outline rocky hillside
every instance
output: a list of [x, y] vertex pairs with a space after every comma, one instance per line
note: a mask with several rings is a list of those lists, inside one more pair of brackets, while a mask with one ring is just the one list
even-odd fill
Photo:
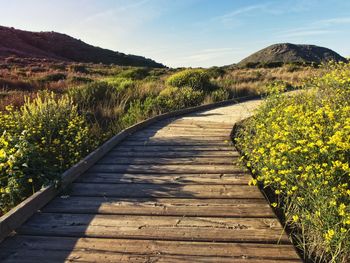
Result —
[[318, 64], [324, 62], [332, 60], [339, 61], [346, 61], [346, 59], [337, 53], [330, 49], [313, 45], [299, 45], [287, 43], [283, 43], [279, 44], [275, 44], [265, 48], [249, 56], [238, 63], [239, 66], [248, 67], [271, 66], [279, 66], [286, 63], [295, 63], [302, 64], [304, 63], [309, 64], [314, 63]]
[[24, 58], [40, 58], [50, 60], [73, 61], [77, 62], [92, 63], [115, 64], [125, 66], [135, 66], [152, 67], [159, 68], [165, 66], [152, 60], [140, 56], [130, 55], [101, 48], [90, 45], [67, 35], [55, 32], [31, 32], [0, 26], [0, 59], [12, 56]]

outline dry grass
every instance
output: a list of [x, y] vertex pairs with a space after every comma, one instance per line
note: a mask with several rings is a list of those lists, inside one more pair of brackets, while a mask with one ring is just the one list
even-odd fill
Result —
[[242, 69], [236, 68], [227, 69], [227, 73], [221, 77], [216, 80], [217, 85], [236, 92], [241, 93], [245, 92], [252, 93], [256, 92], [259, 93], [264, 92], [267, 85], [277, 81], [282, 82], [294, 87], [298, 87], [302, 85], [304, 81], [308, 79], [316, 76], [320, 74], [320, 70], [310, 67], [301, 67], [283, 66], [285, 67], [273, 68]]
[[[0, 65], [0, 110], [4, 110], [5, 106], [11, 104], [17, 107], [23, 104], [24, 100], [24, 96], [34, 97], [36, 93], [42, 90], [50, 90], [61, 94], [66, 92], [69, 88], [79, 86], [89, 82], [114, 77], [121, 73], [125, 68], [117, 66], [96, 64], [73, 63], [49, 61], [34, 59], [27, 59], [9, 58]], [[242, 69], [233, 67], [223, 69], [224, 74], [211, 81], [217, 86], [223, 88], [229, 92], [231, 96], [237, 97], [260, 93], [264, 92], [269, 84], [276, 81], [281, 81], [291, 86], [296, 87], [302, 85], [303, 81], [308, 78], [319, 74], [320, 70], [310, 67], [288, 66], [273, 68]], [[133, 88], [128, 90], [127, 94], [123, 94], [124, 100], [128, 101], [137, 98], [142, 99], [152, 95], [156, 96], [159, 92], [165, 88], [165, 81], [169, 76], [177, 71], [176, 69], [163, 69], [161, 70], [151, 70], [152, 79], [138, 80], [134, 81]], [[55, 81], [55, 77], [60, 74], [66, 76], [61, 79]], [[114, 111], [109, 114], [115, 114]]]

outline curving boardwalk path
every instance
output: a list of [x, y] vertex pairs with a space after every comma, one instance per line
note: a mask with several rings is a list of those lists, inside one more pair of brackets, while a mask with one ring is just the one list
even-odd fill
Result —
[[0, 244], [0, 262], [9, 262], [174, 262], [245, 262], [249, 263], [294, 262], [301, 262], [283, 229], [258, 188], [246, 185], [252, 176], [236, 163], [239, 155], [229, 143], [231, 130], [234, 123], [249, 116], [260, 101], [251, 101], [158, 122], [130, 136], [101, 159], [72, 185], [67, 196], [58, 196], [17, 230], [17, 234]]

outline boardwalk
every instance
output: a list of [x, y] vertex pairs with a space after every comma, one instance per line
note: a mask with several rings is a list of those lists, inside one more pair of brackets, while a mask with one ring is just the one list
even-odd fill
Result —
[[239, 155], [229, 143], [229, 136], [234, 123], [250, 115], [253, 108], [258, 105], [258, 101], [252, 101], [159, 122], [133, 134], [107, 154], [75, 182], [71, 186], [67, 194], [56, 198], [18, 229], [17, 234], [0, 244], [0, 262], [177, 262], [246, 262], [250, 263], [291, 262], [300, 262], [299, 258], [280, 224], [257, 187], [249, 187], [250, 174], [237, 164]]

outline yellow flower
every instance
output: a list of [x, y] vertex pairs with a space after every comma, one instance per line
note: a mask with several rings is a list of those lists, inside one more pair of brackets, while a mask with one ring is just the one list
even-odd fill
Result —
[[332, 229], [328, 230], [324, 235], [324, 239], [325, 237], [326, 242], [330, 242], [334, 236], [335, 235], [335, 231]]
[[345, 214], [346, 205], [343, 203], [341, 203], [338, 208], [338, 212], [340, 216], [344, 216]]
[[257, 185], [257, 180], [255, 179], [251, 179], [249, 182], [249, 183], [250, 186], [255, 185], [253, 186]]
[[332, 206], [336, 206], [337, 204], [338, 203], [334, 200], [333, 200], [328, 203]]

